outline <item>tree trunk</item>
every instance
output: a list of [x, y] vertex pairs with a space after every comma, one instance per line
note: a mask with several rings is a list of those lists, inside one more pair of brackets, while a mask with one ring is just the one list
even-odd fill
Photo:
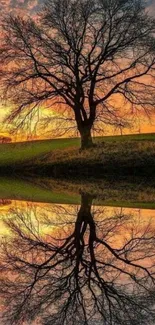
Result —
[[86, 127], [85, 127], [80, 130], [81, 140], [81, 148], [82, 150], [85, 149], [92, 147], [93, 147], [93, 142], [91, 134], [91, 132], [90, 128]]

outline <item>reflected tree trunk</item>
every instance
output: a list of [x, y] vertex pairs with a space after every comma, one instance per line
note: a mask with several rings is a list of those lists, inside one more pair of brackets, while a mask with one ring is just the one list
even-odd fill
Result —
[[[18, 210], [14, 216], [5, 221], [11, 234], [10, 239], [3, 242], [0, 267], [4, 274], [0, 282], [0, 292], [7, 308], [3, 316], [4, 324], [21, 324], [25, 321], [31, 321], [39, 316], [43, 324], [74, 325], [83, 324], [90, 325], [90, 319], [94, 325], [99, 319], [104, 324], [125, 325], [124, 318], [129, 325], [140, 325], [151, 324], [149, 320], [155, 319], [154, 301], [155, 289], [155, 265], [154, 261], [155, 251], [155, 241], [154, 228], [147, 224], [142, 233], [132, 227], [130, 236], [117, 245], [116, 236], [120, 232], [121, 239], [123, 237], [122, 228], [126, 237], [127, 226], [131, 221], [131, 216], [123, 215], [123, 211], [118, 215], [104, 217], [104, 211], [92, 209], [94, 196], [87, 193], [81, 193], [81, 205], [69, 214], [75, 219], [61, 219], [61, 233], [54, 231], [54, 236], [49, 232], [49, 236], [42, 234], [38, 226], [39, 218], [29, 220], [28, 215], [20, 214]], [[60, 206], [56, 205], [57, 210], [53, 210], [54, 216], [61, 214], [68, 216], [69, 212], [65, 206], [62, 211]], [[52, 210], [48, 219], [43, 211], [45, 225], [55, 227], [56, 223], [51, 222]], [[152, 258], [152, 266], [147, 268], [148, 258]], [[16, 279], [15, 282], [12, 273]]]
[[89, 225], [90, 229], [90, 235], [91, 239], [95, 239], [96, 238], [95, 229], [95, 223], [92, 215], [91, 210], [93, 199], [94, 197], [86, 193], [82, 193], [81, 196], [81, 204], [80, 209], [78, 213], [77, 218], [75, 225], [75, 234], [77, 238], [77, 240], [81, 238], [83, 242], [83, 237], [88, 225]]

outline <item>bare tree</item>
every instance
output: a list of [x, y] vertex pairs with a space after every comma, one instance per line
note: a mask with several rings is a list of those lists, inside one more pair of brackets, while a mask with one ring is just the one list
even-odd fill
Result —
[[[48, 235], [43, 234], [38, 216], [33, 221], [30, 215], [25, 215], [19, 211], [15, 211], [13, 218], [7, 219], [6, 224], [9, 228], [10, 238], [3, 241], [1, 255], [1, 271], [0, 292], [4, 307], [1, 323], [8, 324], [22, 324], [26, 321], [33, 323], [33, 320], [40, 319], [40, 323], [48, 325], [84, 324], [123, 325], [137, 325], [150, 324], [155, 316], [154, 304], [155, 286], [155, 265], [154, 261], [155, 251], [155, 237], [154, 230], [150, 221], [142, 228], [140, 223], [132, 224], [132, 216], [121, 213], [107, 218], [101, 209], [96, 209], [94, 217], [91, 211], [92, 196], [82, 193], [81, 206], [77, 212], [73, 210], [74, 219], [66, 217], [69, 213], [66, 207], [56, 206], [54, 214], [57, 210], [59, 216], [57, 223], [62, 222], [60, 231], [51, 232], [50, 226], [56, 227], [49, 214], [44, 217], [44, 223], [50, 227]], [[123, 228], [128, 232], [117, 241], [117, 234], [121, 234]]]
[[13, 108], [10, 118], [11, 122], [20, 116], [20, 121], [18, 126], [22, 126], [28, 117], [32, 117], [40, 106], [57, 107], [61, 114], [61, 109], [69, 112], [69, 119], [74, 119], [81, 137], [81, 148], [92, 146], [91, 131], [97, 121], [112, 125], [118, 124], [123, 126], [121, 119], [121, 109], [134, 112], [138, 109], [144, 110], [148, 115], [154, 107], [155, 101], [154, 71], [155, 65], [155, 20], [146, 12], [145, 3], [141, 0], [47, 0], [39, 16], [34, 19], [15, 16], [10, 16], [3, 20], [3, 37], [0, 48], [1, 76], [1, 82], [4, 98], [11, 101]]

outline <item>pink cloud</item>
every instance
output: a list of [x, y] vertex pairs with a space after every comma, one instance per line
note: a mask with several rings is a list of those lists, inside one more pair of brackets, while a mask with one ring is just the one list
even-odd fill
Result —
[[9, 9], [10, 13], [12, 11], [23, 11], [27, 13], [27, 14], [36, 12], [39, 8], [40, 6], [43, 2], [43, 0], [0, 0], [0, 11], [5, 12], [3, 13], [7, 12], [7, 14]]

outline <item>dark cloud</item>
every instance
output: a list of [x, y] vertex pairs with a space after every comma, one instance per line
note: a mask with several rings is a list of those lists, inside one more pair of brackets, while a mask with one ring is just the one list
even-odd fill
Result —
[[[46, 0], [0, 0], [0, 10], [8, 12], [8, 10], [12, 11], [13, 10], [22, 10], [28, 13], [34, 13], [38, 11], [41, 6], [44, 2]], [[155, 0], [145, 0], [146, 4], [146, 5], [149, 9], [151, 11], [155, 12]]]
[[41, 6], [44, 2], [44, 0], [0, 0], [0, 10], [6, 12], [14, 10], [21, 10], [25, 12], [30, 13], [37, 12]]

